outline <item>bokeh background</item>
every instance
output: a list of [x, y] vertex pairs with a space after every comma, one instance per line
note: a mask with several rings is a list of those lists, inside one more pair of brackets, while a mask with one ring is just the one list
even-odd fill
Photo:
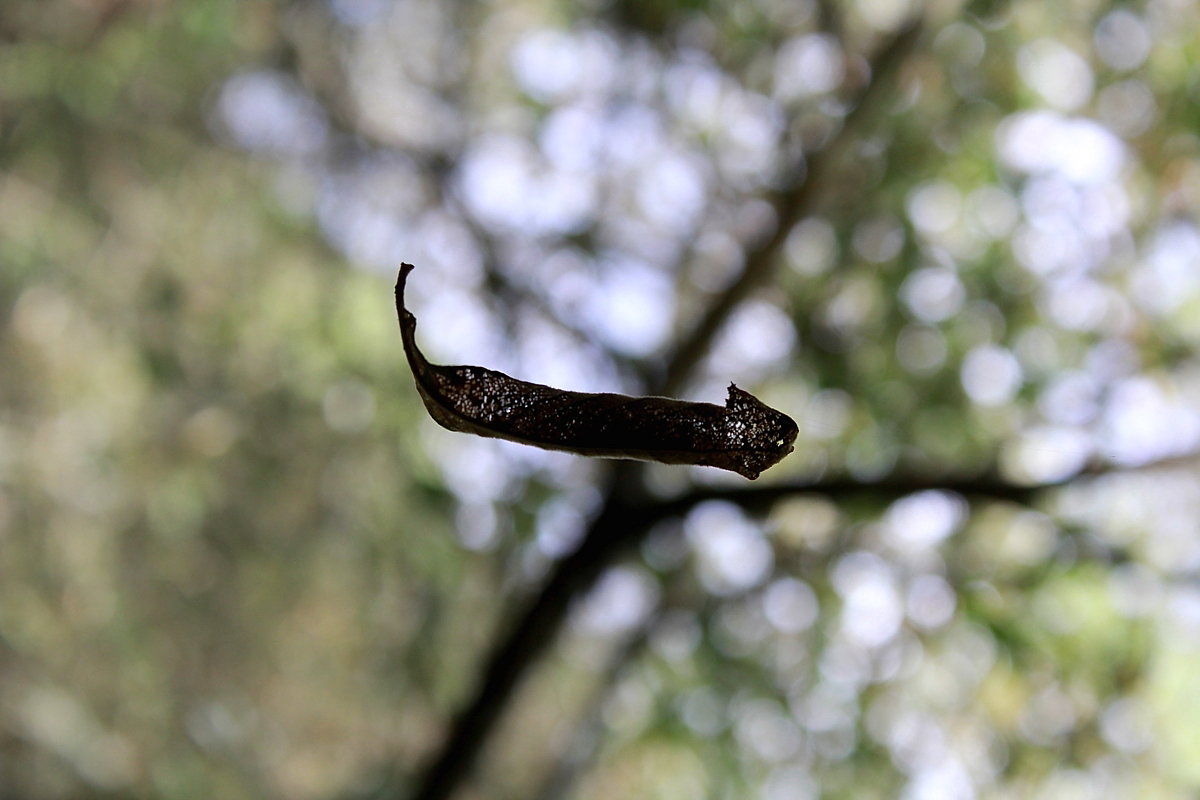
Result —
[[[603, 513], [634, 496], [656, 521], [595, 563], [549, 647], [528, 653], [473, 773], [461, 763], [463, 798], [1188, 798], [1200, 791], [1200, 256], [1200, 6], [1194, 1], [621, 0], [480, 2], [472, 0], [5, 0], [0, 7], [0, 798], [334, 798], [411, 796], [482, 680], [489, 653]], [[629, 468], [444, 432], [425, 417], [401, 353], [390, 293], [399, 261], [417, 263], [408, 292], [426, 354], [580, 391], [658, 391], [719, 404], [731, 379], [800, 421], [798, 451], [754, 484], [705, 468]]]

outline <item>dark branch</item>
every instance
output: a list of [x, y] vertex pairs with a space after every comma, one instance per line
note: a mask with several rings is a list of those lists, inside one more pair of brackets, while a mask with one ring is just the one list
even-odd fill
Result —
[[429, 766], [412, 796], [421, 800], [439, 800], [450, 796], [469, 771], [485, 741], [511, 697], [519, 681], [542, 653], [549, 647], [565, 618], [572, 600], [586, 590], [618, 554], [637, 541], [645, 528], [638, 523], [639, 514], [621, 501], [616, 487], [622, 483], [622, 474], [629, 471], [629, 464], [621, 464], [610, 479], [605, 504], [600, 514], [592, 521], [580, 547], [560, 563], [539, 594], [491, 654], [482, 671], [484, 677], [472, 701], [455, 721], [448, 737], [436, 759]]
[[[519, 682], [550, 645], [566, 617], [572, 600], [586, 591], [608, 566], [641, 538], [652, 523], [704, 499], [703, 491], [668, 503], [633, 505], [636, 469], [624, 463], [615, 468], [605, 490], [603, 508], [590, 525], [579, 549], [558, 564], [547, 584], [507, 634], [501, 638], [482, 669], [483, 678], [471, 700], [455, 720], [442, 747], [420, 777], [411, 796], [416, 800], [443, 800], [451, 796], [470, 773], [482, 747], [511, 698]], [[814, 206], [832, 164], [858, 133], [859, 127], [882, 96], [884, 86], [916, 42], [920, 27], [914, 24], [896, 34], [872, 61], [871, 80], [848, 117], [836, 141], [816, 158], [810, 158], [805, 182], [768, 198], [776, 209], [778, 225], [772, 236], [747, 254], [746, 267], [741, 276], [721, 295], [670, 357], [663, 382], [654, 390], [669, 394], [689, 376], [732, 311], [756, 288], [770, 279], [790, 228]], [[769, 504], [772, 489], [766, 486], [757, 501]], [[757, 498], [751, 491], [738, 502], [752, 503]]]
[[887, 503], [922, 490], [954, 491], [970, 500], [999, 500], [1029, 505], [1041, 494], [1095, 477], [1193, 465], [1200, 455], [1193, 453], [1135, 467], [1099, 464], [1061, 480], [1037, 484], [1017, 484], [1000, 477], [924, 477], [898, 474], [872, 483], [841, 477], [767, 485], [700, 488], [667, 500], [630, 502], [627, 489], [635, 469], [626, 462], [613, 471], [603, 510], [591, 524], [580, 548], [560, 563], [543, 590], [491, 656], [484, 671], [485, 678], [473, 702], [457, 720], [438, 760], [431, 765], [414, 797], [423, 800], [448, 797], [466, 773], [465, 766], [474, 760], [523, 675], [552, 642], [574, 599], [582, 594], [611, 563], [639, 542], [657, 522], [680, 516], [706, 500], [726, 500], [752, 512], [764, 512], [783, 499], [810, 494], [833, 500], [858, 498]]
[[1076, 473], [1058, 480], [1029, 484], [1017, 483], [997, 475], [967, 476], [924, 476], [908, 473], [897, 473], [877, 481], [869, 482], [843, 476], [760, 485], [741, 485], [698, 488], [670, 499], [642, 504], [631, 510], [639, 526], [646, 529], [663, 520], [683, 515], [698, 504], [713, 500], [728, 501], [749, 512], [765, 512], [784, 499], [805, 495], [817, 495], [830, 500], [870, 500], [888, 502], [922, 491], [943, 491], [955, 493], [973, 501], [1005, 501], [1028, 506], [1048, 491], [1078, 485], [1090, 479], [1131, 474], [1160, 469], [1194, 468], [1200, 461], [1200, 452], [1189, 452], [1134, 466], [1125, 466], [1104, 462], [1097, 462]]
[[749, 512], [766, 512], [783, 499], [804, 495], [816, 495], [832, 500], [864, 499], [888, 502], [917, 492], [933, 490], [952, 492], [973, 500], [1004, 500], [1029, 505], [1039, 494], [1065, 484], [1060, 482], [1032, 485], [1020, 485], [994, 477], [964, 478], [926, 478], [908, 475], [895, 475], [873, 483], [844, 477], [782, 483], [773, 485], [700, 488], [676, 497], [643, 507], [639, 511], [639, 522], [646, 528], [659, 521], [685, 514], [692, 508], [705, 501], [720, 500], [732, 503]]

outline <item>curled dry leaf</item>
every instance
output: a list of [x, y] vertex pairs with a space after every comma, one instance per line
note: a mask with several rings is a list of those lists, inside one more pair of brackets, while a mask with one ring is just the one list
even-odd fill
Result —
[[725, 406], [659, 397], [635, 397], [617, 394], [572, 392], [516, 379], [505, 374], [478, 366], [446, 366], [429, 364], [415, 343], [416, 318], [404, 306], [404, 288], [413, 265], [402, 263], [395, 291], [397, 311], [405, 350], [421, 398], [433, 419], [447, 429], [587, 456], [645, 460], [671, 464], [705, 465], [733, 471], [752, 480], [791, 452], [798, 430], [795, 421], [730, 383]]

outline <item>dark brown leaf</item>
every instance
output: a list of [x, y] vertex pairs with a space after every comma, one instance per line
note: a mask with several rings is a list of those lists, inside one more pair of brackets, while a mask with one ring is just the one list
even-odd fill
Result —
[[402, 264], [396, 286], [396, 305], [405, 351], [422, 399], [433, 420], [451, 430], [589, 456], [646, 460], [667, 463], [711, 466], [733, 471], [751, 480], [791, 452], [799, 429], [790, 417], [768, 406], [731, 383], [725, 407], [660, 397], [636, 397], [607, 393], [577, 393], [519, 380], [502, 373], [477, 366], [445, 366], [429, 364], [415, 343], [416, 318], [404, 306], [404, 285], [413, 265]]

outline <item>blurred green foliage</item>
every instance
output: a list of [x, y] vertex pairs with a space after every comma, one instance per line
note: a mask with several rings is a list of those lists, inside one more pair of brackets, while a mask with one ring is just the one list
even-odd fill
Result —
[[492, 582], [490, 568], [460, 554], [447, 527], [448, 498], [415, 455], [416, 406], [403, 401], [409, 383], [398, 367], [389, 294], [373, 276], [347, 271], [313, 233], [311, 224], [284, 211], [271, 192], [271, 169], [213, 143], [204, 124], [207, 100], [222, 75], [269, 50], [278, 20], [272, 3], [221, 3], [5, 4], [0, 89], [5, 136], [0, 189], [0, 321], [3, 325], [0, 436], [0, 661], [3, 667], [0, 779], [5, 797], [109, 796], [215, 797], [315, 796], [342, 790], [378, 761], [425, 749], [439, 694], [459, 692], [467, 670], [431, 657], [445, 648], [469, 653], [481, 632], [456, 609]]
[[[363, 222], [338, 228], [342, 205], [413, 227], [405, 241], [431, 264], [427, 306], [465, 286], [484, 309], [510, 308], [500, 351], [528, 369], [552, 361], [528, 342], [580, 342], [581, 372], [615, 380], [652, 372], [664, 344], [639, 361], [556, 304], [554, 263], [578, 263], [579, 286], [627, 260], [663, 253], [675, 335], [731, 276], [756, 235], [754, 198], [779, 188], [788, 157], [831, 141], [874, 48], [903, 18], [907, 3], [621, 2], [582, 5], [191, 0], [7, 0], [0, 10], [0, 797], [330, 798], [407, 786], [472, 688], [481, 655], [594, 511], [597, 470], [451, 438], [431, 429], [401, 358], [389, 287]], [[783, 318], [794, 341], [784, 357], [713, 356], [695, 384], [737, 376], [801, 419], [802, 446], [772, 477], [800, 484], [848, 474], [868, 488], [861, 498], [799, 491], [760, 520], [725, 502], [699, 507], [652, 532], [607, 600], [599, 590], [516, 696], [468, 797], [690, 797], [1191, 797], [1198, 789], [1200, 499], [1194, 462], [1132, 469], [1165, 454], [1162, 431], [1127, 426], [1126, 417], [1172, 419], [1165, 438], [1195, 436], [1200, 301], [1192, 241], [1200, 212], [1195, 3], [1161, 0], [1113, 8], [1086, 2], [930, 4], [922, 41], [783, 251], [775, 282], [752, 300]], [[574, 100], [536, 58], [523, 83], [515, 52], [546, 31], [601, 44], [616, 89], [590, 103], [658, 132], [700, 173], [702, 211], [684, 223], [644, 199], [671, 182], [637, 159], [603, 165], [582, 222], [529, 212], [529, 231], [473, 200], [459, 169], [489, 136], [510, 137], [503, 166], [527, 160], [538, 175], [553, 173], [548, 121]], [[1120, 135], [1123, 158], [1109, 189], [1088, 195], [1068, 228], [1121, 212], [1124, 223], [1079, 245], [1089, 269], [1040, 261], [1067, 237], [1054, 203], [1030, 189], [1051, 167], [1018, 168], [1000, 156], [1016, 116], [1073, 89], [1039, 80], [1074, 63], [1061, 46], [1085, 62], [1096, 97], [1058, 103], [1058, 118], [1096, 118]], [[254, 69], [306, 96], [328, 135], [312, 146], [248, 136], [226, 103], [230, 84]], [[869, 496], [871, 482], [896, 472], [957, 480], [998, 473], [1015, 485], [1072, 477], [1091, 461], [1095, 472], [1025, 504], [945, 493]], [[774, 62], [789, 44], [835, 48], [842, 80], [786, 98], [771, 95], [789, 74]], [[1047, 410], [1067, 373], [1091, 380], [1093, 413], [1078, 426]], [[1137, 14], [1152, 41], [1144, 60], [1128, 67], [1097, 30], [1142, 30], [1117, 13]], [[448, 351], [476, 330], [456, 305], [425, 329]], [[708, 483], [701, 473], [653, 468], [644, 481], [652, 497]], [[766, 105], [779, 131], [760, 142], [742, 122]], [[996, 372], [1016, 362], [1020, 377], [1010, 393], [987, 402]], [[1034, 437], [1053, 426], [1088, 431], [1086, 444]], [[344, 194], [327, 195], [365, 152], [373, 157]], [[368, 182], [389, 168], [405, 174], [400, 187]], [[695, 109], [710, 90], [720, 111], [708, 119]]]

